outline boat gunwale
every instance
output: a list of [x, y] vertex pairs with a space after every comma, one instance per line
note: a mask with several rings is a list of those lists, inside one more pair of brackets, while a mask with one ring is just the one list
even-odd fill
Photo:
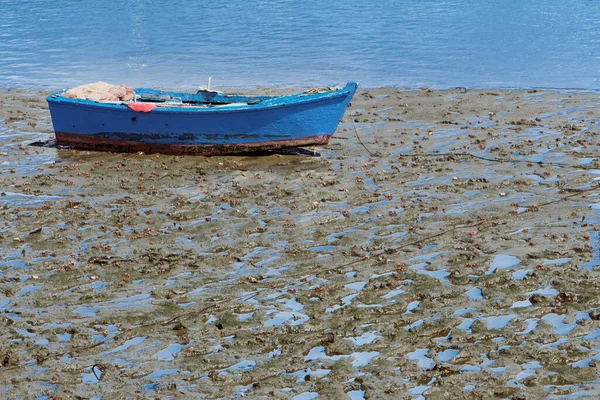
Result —
[[[252, 112], [268, 110], [307, 104], [308, 103], [317, 103], [342, 97], [352, 97], [357, 89], [357, 83], [353, 82], [348, 82], [343, 88], [317, 93], [311, 94], [303, 92], [284, 96], [275, 96], [255, 104], [208, 106], [179, 106], [171, 107], [162, 105], [153, 109], [150, 113], [155, 114], [192, 114], [190, 115], [202, 114], [246, 112]], [[103, 102], [85, 99], [76, 98], [74, 99], [62, 96], [64, 90], [50, 94], [47, 98], [47, 102], [51, 103], [80, 108], [104, 109], [106, 111], [121, 111], [136, 112], [128, 108], [128, 105], [134, 102]], [[180, 93], [183, 95], [190, 95], [189, 93], [179, 92], [168, 92], [171, 93]]]

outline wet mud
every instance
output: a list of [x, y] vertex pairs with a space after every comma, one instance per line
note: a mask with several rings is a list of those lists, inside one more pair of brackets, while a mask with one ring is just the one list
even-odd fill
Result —
[[207, 158], [77, 151], [48, 145], [54, 136], [43, 92], [0, 91], [0, 397], [29, 398], [276, 398], [285, 399], [342, 398], [357, 399], [380, 398], [591, 398], [600, 395], [598, 372], [600, 365], [599, 210], [598, 93], [579, 91], [503, 91], [377, 89], [358, 92], [329, 146], [293, 152]]

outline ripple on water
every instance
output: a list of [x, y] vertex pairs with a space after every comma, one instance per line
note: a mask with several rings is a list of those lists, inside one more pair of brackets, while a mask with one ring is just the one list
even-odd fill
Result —
[[406, 310], [405, 314], [411, 314], [413, 310], [417, 309], [419, 307], [420, 303], [420, 301], [413, 301], [407, 305], [407, 312]]
[[553, 286], [549, 285], [545, 287], [545, 288], [534, 291], [526, 292], [527, 296], [531, 296], [536, 294], [548, 297], [556, 297], [560, 292], [552, 287]]
[[319, 398], [319, 393], [315, 392], [304, 392], [292, 397], [292, 400], [312, 400], [317, 398], [318, 396]]
[[28, 338], [32, 338], [36, 336], [37, 336], [37, 334], [24, 329], [16, 329], [16, 332], [20, 334], [20, 335]]
[[482, 290], [479, 288], [472, 288], [465, 292], [465, 296], [469, 297], [470, 299], [475, 301], [482, 300], [483, 300]]
[[429, 349], [416, 349], [415, 351], [407, 354], [408, 360], [412, 361], [416, 361], [419, 368], [426, 370], [432, 369], [435, 365], [434, 360], [428, 357], [425, 357], [429, 354]]
[[532, 306], [531, 300], [527, 299], [526, 300], [514, 302], [510, 309], [514, 309], [525, 308]]
[[512, 320], [519, 316], [515, 314], [508, 315], [494, 316], [481, 318], [487, 325], [488, 329], [502, 329], [506, 327]]
[[7, 306], [11, 303], [11, 299], [2, 299], [4, 300], [0, 300], [0, 311], [1, 311], [7, 308]]
[[334, 253], [337, 248], [337, 246], [331, 245], [324, 245], [320, 246], [311, 247], [308, 249], [314, 252], [321, 253], [325, 252], [328, 253]]
[[521, 384], [520, 382], [528, 378], [536, 375], [536, 371], [532, 369], [526, 369], [526, 370], [519, 372], [513, 379], [508, 381], [506, 385], [513, 387], [525, 388], [525, 385]]
[[408, 393], [414, 396], [422, 396], [418, 398], [424, 398], [422, 395], [426, 393], [431, 387], [430, 385], [419, 385], [419, 386], [412, 388], [408, 390]]
[[474, 365], [465, 364], [465, 365], [461, 367], [460, 372], [461, 374], [468, 373], [475, 373], [480, 372], [482, 368], [478, 366]]
[[362, 390], [354, 390], [346, 393], [348, 396], [350, 400], [364, 400], [364, 398], [366, 391]]
[[81, 306], [75, 309], [74, 312], [83, 316], [94, 317], [99, 310], [104, 309], [114, 309], [127, 308], [137, 306], [141, 306], [150, 303], [151, 298], [151, 294], [141, 294], [128, 297], [115, 299], [93, 305], [89, 305]]
[[492, 262], [490, 268], [486, 273], [486, 275], [492, 274], [498, 269], [506, 269], [511, 268], [520, 264], [520, 259], [514, 256], [501, 254], [496, 256]]
[[313, 377], [320, 378], [328, 375], [332, 371], [329, 369], [318, 369], [312, 370], [309, 368], [290, 373], [284, 373], [283, 375], [297, 378], [296, 382], [300, 383], [306, 381], [307, 375], [310, 379]]
[[350, 341], [351, 342], [357, 346], [361, 346], [373, 343], [374, 342], [379, 338], [381, 338], [381, 336], [377, 335], [377, 331], [369, 331], [371, 332], [366, 332], [361, 335], [362, 336], [344, 338], [344, 340]]
[[6, 270], [26, 269], [24, 270], [30, 269], [30, 267], [24, 260], [20, 259], [15, 259], [11, 260], [8, 260], [0, 262], [0, 267], [8, 266], [10, 267]]
[[478, 320], [478, 318], [465, 318], [457, 327], [457, 328], [467, 332], [470, 333], [471, 333], [471, 327], [476, 320]]
[[307, 361], [315, 361], [326, 360], [337, 361], [344, 358], [353, 358], [352, 364], [355, 368], [359, 368], [368, 364], [369, 364], [372, 359], [380, 355], [380, 353], [375, 351], [367, 352], [355, 352], [349, 355], [343, 355], [327, 356], [325, 353], [325, 346], [316, 346], [318, 347], [313, 347], [305, 357], [304, 360]]
[[117, 347], [111, 350], [106, 351], [104, 354], [108, 355], [117, 353], [123, 351], [125, 351], [132, 347], [143, 343], [148, 338], [146, 337], [136, 337], [134, 338], [126, 341], [124, 344]]
[[56, 334], [58, 340], [62, 342], [69, 341], [72, 339], [72, 335], [68, 333], [58, 333], [60, 334]]
[[98, 384], [101, 380], [103, 375], [103, 371], [99, 368], [96, 366], [92, 366], [94, 367], [89, 367], [84, 369], [85, 372], [81, 373], [82, 381], [83, 384]]
[[591, 333], [583, 337], [584, 340], [593, 340], [599, 338], [600, 338], [600, 328], [595, 328]]
[[305, 314], [297, 312], [279, 312], [272, 318], [264, 322], [264, 327], [276, 327], [281, 326], [289, 322], [289, 326], [297, 326], [301, 325], [310, 320], [309, 316]]
[[158, 359], [164, 361], [169, 361], [174, 360], [175, 356], [181, 352], [184, 347], [183, 345], [179, 344], [170, 344], [164, 349], [160, 351], [155, 354]]
[[367, 284], [369, 282], [353, 282], [355, 283], [348, 284], [344, 286], [346, 289], [356, 291], [362, 291]]
[[392, 290], [386, 294], [381, 297], [385, 299], [387, 300], [391, 299], [405, 293], [405, 292], [402, 288], [398, 288]]
[[456, 316], [462, 316], [475, 313], [476, 311], [477, 313], [477, 309], [473, 308], [465, 308], [463, 309], [459, 309], [455, 311], [453, 315]]
[[347, 306], [347, 305], [351, 304], [352, 300], [359, 295], [357, 293], [346, 296], [344, 297], [339, 301], [343, 304], [339, 304], [333, 305], [333, 306], [326, 309], [326, 313], [330, 313]]
[[440, 270], [435, 270], [431, 271], [426, 269], [430, 264], [423, 262], [418, 264], [410, 266], [409, 269], [413, 270], [419, 274], [428, 276], [439, 280], [445, 284], [450, 285], [452, 284], [447, 278], [450, 274], [445, 266], [439, 269]]
[[512, 278], [514, 280], [522, 280], [526, 278], [528, 276], [532, 275], [534, 271], [532, 270], [527, 270], [521, 269], [514, 272], [513, 271]]
[[255, 361], [249, 360], [242, 360], [242, 361], [221, 370], [221, 372], [230, 372], [247, 371], [251, 370], [255, 368], [257, 364]]
[[145, 379], [159, 379], [166, 375], [173, 375], [178, 373], [180, 371], [177, 369], [159, 369], [143, 377]]
[[563, 265], [571, 262], [572, 259], [570, 258], [560, 258], [558, 259], [546, 259], [542, 260], [542, 264], [545, 265]]
[[587, 263], [581, 265], [581, 267], [587, 269], [592, 270], [600, 265], [600, 231], [592, 231], [587, 233], [590, 237], [590, 245], [592, 248], [592, 260]]
[[3, 204], [14, 207], [21, 206], [25, 206], [42, 204], [49, 201], [58, 201], [64, 199], [63, 197], [59, 196], [30, 195], [9, 192], [2, 192], [0, 195], [0, 204]]
[[456, 349], [448, 349], [446, 350], [445, 350], [441, 353], [437, 355], [437, 359], [442, 362], [448, 362], [450, 361], [460, 353], [460, 350]]
[[254, 316], [255, 312], [251, 312], [247, 313], [233, 313], [238, 319], [241, 322], [245, 322], [252, 318]]
[[443, 254], [443, 252], [435, 252], [431, 253], [415, 257], [408, 260], [406, 261], [409, 262], [418, 262], [429, 261]]
[[300, 311], [304, 309], [304, 305], [298, 302], [296, 298], [292, 298], [294, 299], [288, 299], [280, 300], [280, 302], [285, 303], [284, 305], [285, 307], [294, 311]]
[[554, 332], [560, 335], [564, 335], [569, 333], [578, 326], [574, 323], [566, 324], [563, 322], [567, 315], [559, 315], [554, 313], [550, 313], [542, 317], [541, 320], [550, 326], [554, 327]]

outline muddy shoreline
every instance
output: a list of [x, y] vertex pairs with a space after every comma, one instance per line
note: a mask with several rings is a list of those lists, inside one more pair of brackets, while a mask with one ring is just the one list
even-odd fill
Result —
[[[520, 398], [599, 396], [597, 361], [600, 357], [599, 219], [598, 93], [582, 91], [522, 90], [409, 90], [385, 88], [358, 91], [330, 145], [296, 153], [253, 156], [201, 157], [102, 153], [30, 145], [52, 139], [53, 131], [43, 92], [0, 90], [0, 364], [0, 394], [11, 397], [102, 398], [297, 398], [444, 398], [448, 396]], [[262, 88], [257, 94], [283, 91]]]

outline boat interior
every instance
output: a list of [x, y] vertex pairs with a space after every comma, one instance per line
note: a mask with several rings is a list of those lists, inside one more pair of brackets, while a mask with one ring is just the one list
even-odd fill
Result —
[[262, 101], [274, 98], [274, 96], [247, 96], [226, 94], [216, 91], [200, 90], [196, 93], [172, 92], [164, 91], [153, 89], [143, 89], [135, 89], [136, 101], [156, 103], [158, 106], [163, 105], [173, 106], [178, 104], [182, 105], [197, 106], [212, 106], [237, 105], [245, 104], [250, 105], [259, 103]]

